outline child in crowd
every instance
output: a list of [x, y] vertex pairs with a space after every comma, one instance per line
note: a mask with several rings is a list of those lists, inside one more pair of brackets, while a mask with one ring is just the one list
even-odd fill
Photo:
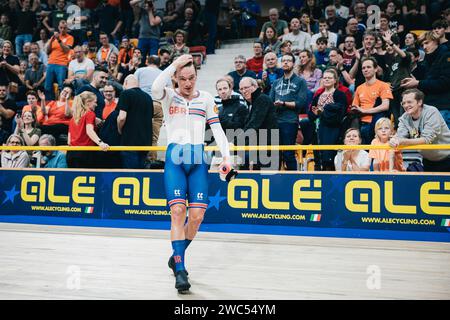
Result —
[[[374, 171], [404, 171], [403, 166], [403, 162], [402, 155], [400, 150], [377, 150], [373, 149], [369, 151], [369, 158], [373, 159], [373, 167]], [[394, 133], [393, 127], [390, 119], [383, 117], [378, 120], [375, 125], [375, 137], [370, 145], [389, 145], [389, 141]]]
[[316, 62], [316, 66], [323, 71], [325, 70], [329, 61], [329, 55], [330, 49], [327, 47], [328, 41], [326, 37], [319, 37], [316, 41], [316, 45], [317, 49], [313, 51], [315, 56]]

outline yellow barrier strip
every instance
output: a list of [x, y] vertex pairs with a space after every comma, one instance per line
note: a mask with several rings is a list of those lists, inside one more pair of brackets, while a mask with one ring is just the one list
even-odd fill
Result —
[[[435, 145], [431, 144], [429, 145], [403, 146], [396, 148], [391, 148], [390, 146], [380, 145], [296, 145], [282, 146], [278, 145], [268, 146], [231, 146], [230, 151], [248, 151], [271, 150], [289, 151], [296, 150], [387, 150], [391, 149], [408, 150], [450, 150], [450, 144], [440, 145]], [[101, 151], [101, 148], [97, 146], [40, 146], [0, 146], [0, 150], [6, 150], [47, 151]], [[164, 151], [168, 148], [165, 146], [111, 146], [107, 151]], [[217, 151], [220, 149], [216, 146], [208, 146], [204, 148], [207, 151]]]

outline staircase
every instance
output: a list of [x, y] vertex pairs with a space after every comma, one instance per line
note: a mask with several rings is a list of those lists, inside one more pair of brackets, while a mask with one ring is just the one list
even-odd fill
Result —
[[[204, 63], [198, 71], [197, 83], [196, 85], [197, 89], [209, 92], [212, 96], [216, 96], [217, 94], [215, 86], [217, 80], [228, 73], [234, 70], [234, 59], [236, 56], [241, 54], [248, 58], [253, 56], [252, 44], [255, 39], [242, 39], [238, 40], [234, 40], [225, 42], [222, 44], [220, 49], [216, 49], [214, 55], [208, 55]], [[167, 146], [166, 133], [166, 129], [163, 123], [160, 133], [158, 144], [160, 146]], [[164, 160], [165, 156], [165, 152], [158, 152], [158, 159]]]

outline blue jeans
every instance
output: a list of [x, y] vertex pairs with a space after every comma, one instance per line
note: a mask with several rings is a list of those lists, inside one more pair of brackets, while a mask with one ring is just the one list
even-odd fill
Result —
[[[280, 145], [295, 145], [297, 136], [298, 128], [298, 123], [279, 123]], [[283, 151], [282, 154], [283, 159], [286, 164], [287, 170], [297, 170], [297, 162], [295, 156], [295, 151]]]
[[144, 167], [144, 162], [146, 158], [147, 152], [143, 151], [122, 151], [120, 152], [122, 161], [123, 168], [128, 169], [143, 169]]
[[65, 66], [53, 64], [48, 64], [47, 68], [47, 72], [45, 82], [45, 87], [44, 85], [46, 98], [49, 102], [51, 100], [55, 100], [55, 97], [53, 87], [53, 83], [56, 81], [58, 84], [59, 89], [61, 92], [64, 82], [64, 80], [67, 78], [67, 74], [68, 68]]
[[31, 42], [32, 40], [32, 34], [19, 34], [21, 35], [17, 35], [15, 40], [16, 48], [16, 55], [20, 56], [21, 55], [23, 54], [23, 45], [28, 42]]
[[147, 57], [147, 55], [157, 55], [159, 47], [159, 39], [147, 38], [139, 38], [138, 47], [141, 51], [142, 57], [145, 60]]
[[210, 13], [208, 14], [207, 15], [208, 35], [207, 44], [207, 54], [214, 54], [215, 52], [215, 46], [217, 31], [217, 16], [214, 14]]
[[440, 110], [440, 112], [444, 119], [448, 127], [450, 128], [450, 110]]

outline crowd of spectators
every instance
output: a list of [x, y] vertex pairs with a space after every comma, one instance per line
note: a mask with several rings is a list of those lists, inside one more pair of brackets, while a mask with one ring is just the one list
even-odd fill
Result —
[[[117, 145], [156, 145], [163, 120], [160, 102], [152, 100], [151, 84], [160, 72], [181, 54], [193, 54], [198, 69], [223, 41], [230, 38], [252, 38], [253, 57], [239, 55], [234, 58], [235, 69], [227, 75], [218, 75], [216, 103], [223, 128], [249, 130], [278, 129], [280, 145], [307, 144], [357, 144], [412, 145], [420, 143], [450, 144], [450, 50], [450, 9], [446, 0], [385, 1], [341, 0], [283, 1], [283, 8], [270, 8], [266, 21], [261, 16], [261, 8], [257, 1], [211, 0], [168, 0], [160, 11], [151, 0], [8, 0], [0, 4], [0, 143], [8, 145], [44, 145], [99, 146], [104, 150]], [[156, 153], [70, 152], [4, 152], [2, 156], [2, 167], [42, 167], [141, 168], [156, 161]], [[406, 170], [401, 152], [349, 152], [320, 151], [314, 152], [315, 170]], [[446, 150], [421, 151], [426, 170], [450, 171], [450, 151]], [[285, 151], [280, 153], [281, 167], [286, 170], [298, 170], [298, 153]], [[371, 4], [378, 4], [381, 12], [367, 10]], [[264, 167], [258, 162], [253, 168]]]

